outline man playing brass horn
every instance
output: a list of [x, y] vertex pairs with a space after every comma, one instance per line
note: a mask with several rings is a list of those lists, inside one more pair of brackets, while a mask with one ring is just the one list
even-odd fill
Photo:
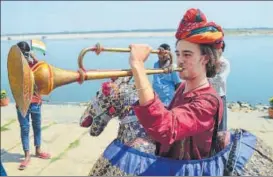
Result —
[[[176, 33], [176, 53], [178, 66], [184, 69], [179, 74], [180, 78], [185, 81], [180, 85], [175, 94], [173, 99], [167, 108], [154, 91], [145, 72], [144, 63], [147, 59], [151, 51], [151, 47], [147, 45], [142, 45], [134, 44], [130, 45], [131, 50], [130, 63], [139, 100], [133, 106], [136, 115], [139, 121], [143, 126], [146, 132], [156, 141], [160, 143], [158, 156], [141, 153], [124, 145], [112, 143], [102, 155], [106, 160], [100, 165], [112, 164], [120, 173], [128, 175], [137, 175], [152, 176], [156, 175], [169, 176], [175, 175], [182, 176], [205, 175], [219, 175], [224, 169], [210, 168], [206, 162], [204, 173], [200, 169], [202, 168], [198, 162], [182, 161], [185, 160], [200, 160], [212, 156], [216, 150], [216, 137], [218, 124], [222, 118], [223, 107], [221, 99], [208, 81], [208, 77], [213, 77], [216, 72], [215, 64], [218, 59], [217, 49], [222, 46], [223, 34], [221, 27], [213, 23], [208, 23], [204, 14], [199, 9], [191, 9], [186, 12]], [[113, 170], [113, 175], [119, 174]], [[211, 169], [217, 169], [210, 171], [207, 171]], [[209, 160], [208, 164], [212, 163]], [[99, 169], [103, 172], [104, 169]]]
[[219, 58], [216, 50], [221, 47], [224, 35], [221, 27], [212, 22], [207, 22], [205, 15], [199, 9], [191, 9], [186, 12], [183, 18], [176, 33], [176, 53], [178, 66], [184, 68], [179, 74], [180, 78], [185, 81], [178, 89], [167, 110], [154, 92], [144, 71], [144, 63], [147, 59], [152, 48], [147, 45], [143, 45], [131, 44], [131, 50], [130, 63], [138, 92], [139, 98], [139, 104], [135, 106], [135, 111], [138, 118], [148, 133], [157, 141], [161, 144], [160, 151], [160, 155], [177, 159], [182, 159], [189, 160], [206, 158], [210, 156], [214, 126], [218, 124], [222, 118], [223, 105], [220, 98], [208, 81], [208, 77], [213, 77], [216, 73], [216, 62]]
[[208, 22], [205, 15], [198, 9], [191, 8], [185, 13], [180, 23], [176, 33], [176, 52], [178, 66], [184, 69], [178, 74], [184, 81], [177, 90], [173, 99], [167, 109], [152, 88], [148, 78], [145, 73], [144, 63], [150, 55], [151, 47], [147, 45], [134, 44], [130, 45], [131, 50], [130, 63], [136, 87], [138, 92], [139, 100], [134, 107], [135, 113], [139, 121], [150, 136], [156, 141], [160, 143], [159, 151], [159, 155], [168, 158], [152, 157], [143, 155], [141, 165], [134, 168], [138, 174], [147, 176], [151, 175], [182, 176], [194, 176], [251, 175], [272, 175], [273, 161], [273, 152], [272, 148], [263, 149], [264, 144], [261, 140], [251, 133], [241, 129], [231, 130], [233, 131], [218, 132], [218, 126], [222, 119], [223, 111], [223, 104], [220, 97], [208, 81], [208, 78], [214, 77], [216, 73], [218, 65], [219, 57], [218, 51], [222, 47], [224, 35], [222, 28], [214, 22]]

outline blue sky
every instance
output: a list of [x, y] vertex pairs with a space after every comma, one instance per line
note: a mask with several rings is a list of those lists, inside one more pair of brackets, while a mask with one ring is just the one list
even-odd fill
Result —
[[243, 1], [239, 2], [233, 1], [210, 1], [205, 2], [191, 1], [126, 1], [128, 2], [118, 1], [45, 1], [1, 1], [1, 34], [20, 33], [52, 32], [73, 31], [115, 30], [142, 29], [149, 29], [176, 28], [183, 15], [188, 8], [200, 8], [206, 15], [209, 21], [214, 21], [225, 28], [273, 27], [273, 2], [265, 2]]

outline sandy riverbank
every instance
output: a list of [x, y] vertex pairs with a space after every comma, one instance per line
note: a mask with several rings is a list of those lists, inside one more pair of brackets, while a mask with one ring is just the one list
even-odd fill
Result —
[[[117, 134], [118, 125], [118, 121], [114, 119], [108, 125], [103, 133], [98, 137], [90, 137], [87, 129], [79, 127], [79, 119], [85, 108], [83, 105], [72, 105], [68, 104], [58, 105], [50, 105], [44, 104], [42, 108], [43, 123], [42, 124], [42, 137], [43, 149], [50, 152], [52, 155], [52, 160], [42, 160], [33, 157], [28, 167], [25, 171], [19, 171], [17, 168], [22, 157], [22, 150], [20, 140], [20, 132], [14, 103], [6, 107], [1, 107], [1, 159], [3, 164], [9, 175], [24, 176], [24, 175], [37, 176], [74, 176], [83, 176], [87, 175], [90, 169], [96, 160], [110, 142], [114, 139]], [[243, 128], [262, 138], [265, 142], [273, 148], [273, 143], [272, 139], [273, 133], [273, 119], [269, 119], [266, 109], [262, 110], [251, 110], [247, 111], [234, 108], [228, 110], [228, 128]], [[33, 153], [33, 138], [31, 137], [30, 146]], [[32, 135], [32, 129], [30, 134]]]
[[[83, 39], [112, 38], [125, 38], [146, 37], [172, 37], [175, 35], [175, 31], [171, 32], [122, 32], [114, 33], [116, 32], [110, 33], [112, 32], [106, 33], [87, 33], [59, 34], [48, 34], [42, 35], [44, 34], [30, 35], [9, 35], [1, 36], [1, 41], [14, 40], [25, 40], [36, 39], [53, 40], [58, 39], [62, 40], [67, 39]], [[226, 37], [227, 36], [248, 36], [267, 35], [273, 35], [273, 30], [237, 30], [239, 31], [232, 30], [234, 31], [229, 31], [225, 32]]]

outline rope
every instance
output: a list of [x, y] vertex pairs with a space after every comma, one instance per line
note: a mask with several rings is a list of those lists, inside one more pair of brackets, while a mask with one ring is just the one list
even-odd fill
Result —
[[94, 50], [97, 55], [99, 55], [103, 50], [103, 46], [102, 48], [99, 42], [98, 44], [97, 42], [96, 47]]
[[242, 131], [240, 131], [240, 136], [238, 137], [239, 139], [239, 143], [238, 141], [239, 145], [238, 150], [237, 157], [233, 166], [232, 169], [231, 175], [233, 176], [236, 165], [239, 158], [239, 156], [241, 149], [242, 133]]
[[86, 71], [82, 68], [81, 67], [78, 71], [79, 75], [79, 77], [77, 81], [80, 85], [81, 84], [87, 79], [87, 76]]

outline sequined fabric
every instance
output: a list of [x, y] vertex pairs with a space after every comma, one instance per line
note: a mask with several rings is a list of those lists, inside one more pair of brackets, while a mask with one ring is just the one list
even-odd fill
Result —
[[151, 154], [155, 154], [156, 148], [155, 143], [147, 134], [142, 126], [143, 125], [140, 125], [138, 121], [136, 122], [132, 122], [125, 124], [120, 125], [117, 138], [118, 139], [123, 143], [138, 150], [142, 152], [145, 152]]
[[130, 176], [128, 175], [120, 170], [120, 169], [114, 166], [106, 159], [102, 156], [100, 156], [100, 157], [93, 166], [91, 170], [88, 175], [89, 176]]
[[[90, 115], [93, 119], [92, 125], [90, 127], [90, 136], [96, 136], [100, 135], [108, 123], [113, 117], [117, 116], [120, 121], [124, 120], [129, 116], [135, 116], [131, 106], [134, 103], [138, 100], [137, 93], [134, 84], [131, 84], [125, 81], [127, 80], [123, 78], [122, 79], [118, 79], [112, 84], [116, 84], [113, 90], [109, 90], [109, 96], [107, 93], [107, 96], [101, 91], [98, 92], [96, 98], [90, 102], [85, 112], [83, 118]], [[155, 150], [155, 145], [153, 141], [149, 138], [144, 129], [139, 123], [136, 118], [136, 121], [130, 122], [124, 124], [120, 124], [117, 138], [130, 147], [134, 147], [139, 150], [145, 152], [154, 154]], [[115, 113], [110, 115], [107, 111], [110, 106], [114, 108]]]
[[[91, 102], [86, 110], [86, 114], [91, 114], [94, 119], [92, 124], [90, 127], [90, 136], [97, 136], [102, 133], [102, 132], [112, 117], [117, 116], [119, 121], [127, 118], [127, 116], [135, 116], [131, 106], [134, 103], [138, 100], [137, 93], [134, 84], [125, 83], [123, 79], [119, 79], [114, 82], [118, 85], [119, 90], [112, 93], [108, 96], [103, 95], [101, 91], [98, 92], [97, 97], [93, 102]], [[117, 138], [123, 143], [142, 152], [145, 152], [151, 154], [155, 154], [156, 147], [154, 142], [147, 134], [144, 129], [139, 123], [138, 121], [133, 121], [124, 124], [120, 124], [119, 126]], [[108, 160], [101, 156], [96, 162], [93, 167], [89, 175], [94, 176], [122, 176], [126, 175], [117, 168], [111, 165]], [[111, 115], [102, 112], [107, 112], [107, 107], [113, 106], [115, 110], [115, 115]]]
[[105, 114], [104, 114], [100, 116], [95, 118], [93, 121], [92, 125], [90, 127], [90, 135], [93, 136], [99, 136], [103, 131], [107, 125], [111, 118], [109, 115]]

